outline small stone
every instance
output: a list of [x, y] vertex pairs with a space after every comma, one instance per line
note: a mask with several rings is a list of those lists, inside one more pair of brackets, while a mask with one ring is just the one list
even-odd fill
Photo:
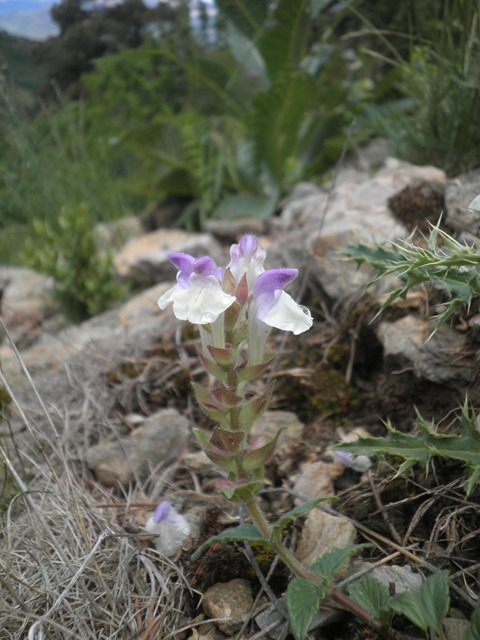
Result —
[[137, 477], [145, 477], [154, 470], [172, 464], [180, 454], [186, 445], [190, 429], [188, 420], [174, 409], [164, 409], [148, 417], [143, 425], [133, 430], [128, 436], [112, 441], [103, 441], [87, 451], [86, 458], [87, 464], [95, 473], [100, 482], [109, 486], [127, 485]]
[[317, 497], [334, 495], [334, 482], [343, 472], [343, 466], [322, 461], [318, 461], [304, 465], [300, 476], [295, 483], [292, 491], [300, 497], [295, 499], [295, 504], [299, 505], [306, 501]]
[[[424, 583], [424, 578], [419, 573], [414, 573], [409, 565], [400, 566], [396, 565], [385, 565], [374, 568], [369, 574], [389, 589], [394, 585], [395, 594], [406, 592], [413, 594], [417, 593]], [[362, 562], [359, 567], [360, 570], [367, 569], [370, 563]]]
[[208, 255], [215, 257], [219, 252], [218, 245], [211, 235], [207, 234], [189, 233], [184, 231], [160, 229], [130, 241], [114, 256], [114, 264], [119, 276], [132, 282], [137, 286], [148, 287], [167, 279], [174, 280], [175, 270], [168, 260], [168, 253], [173, 252], [182, 252], [197, 256]]
[[224, 618], [225, 620], [216, 622], [219, 629], [229, 636], [231, 636], [238, 632], [251, 613], [253, 602], [250, 583], [244, 579], [235, 579], [225, 583], [217, 583], [205, 592], [204, 597], [202, 602], [202, 606], [206, 614], [213, 618]]
[[444, 324], [433, 336], [434, 325], [433, 321], [425, 321], [413, 315], [408, 315], [394, 322], [381, 322], [377, 329], [377, 335], [384, 348], [384, 358], [394, 366], [401, 368], [410, 367], [418, 377], [440, 384], [450, 383], [454, 381], [462, 383], [469, 382], [473, 379], [474, 363], [466, 358], [459, 358], [459, 354], [469, 351], [465, 349], [465, 336]]
[[313, 509], [309, 513], [305, 521], [296, 551], [296, 557], [309, 567], [321, 556], [327, 552], [335, 548], [343, 548], [350, 544], [354, 543], [356, 536], [356, 530], [349, 520], [341, 516], [334, 516], [326, 513], [319, 509]]

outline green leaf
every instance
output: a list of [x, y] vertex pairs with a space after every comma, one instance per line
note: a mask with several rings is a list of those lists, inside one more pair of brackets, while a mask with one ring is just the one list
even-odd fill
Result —
[[328, 500], [335, 500], [338, 498], [332, 497], [320, 497], [308, 501], [282, 515], [272, 527], [272, 540], [280, 541], [283, 529], [291, 522], [295, 520], [298, 517], [308, 512], [321, 502]]
[[297, 0], [293, 2], [289, 0], [279, 0], [271, 20], [272, 26], [263, 30], [258, 40], [258, 45], [268, 70], [268, 75], [272, 80], [282, 69], [299, 67], [300, 63], [307, 53], [311, 28], [311, 23], [309, 10], [310, 6], [310, 0]]
[[230, 409], [230, 408], [235, 407], [243, 400], [242, 396], [237, 395], [233, 390], [229, 388], [224, 385], [220, 385], [212, 391], [213, 395], [220, 406]]
[[268, 547], [268, 541], [263, 537], [258, 529], [253, 524], [243, 524], [237, 527], [226, 529], [219, 534], [211, 537], [200, 546], [194, 553], [191, 558], [194, 561], [198, 560], [205, 552], [210, 547], [215, 544], [229, 542], [240, 542], [245, 541], [253, 543], [258, 543]]
[[364, 575], [349, 586], [348, 593], [351, 599], [372, 614], [376, 619], [382, 619], [382, 614], [390, 609], [390, 602], [391, 598], [387, 588], [379, 581], [369, 575]]
[[221, 492], [224, 497], [231, 502], [239, 504], [245, 504], [252, 501], [263, 487], [263, 481], [261, 480], [248, 482], [238, 486], [225, 488]]
[[327, 590], [324, 588], [304, 579], [294, 579], [289, 583], [285, 597], [288, 612], [289, 616], [290, 626], [296, 640], [304, 640], [307, 634], [313, 618], [319, 609], [320, 603], [326, 596]]
[[448, 579], [448, 573], [445, 571], [441, 571], [430, 576], [419, 591], [414, 595], [405, 592], [394, 596], [391, 600], [391, 606], [393, 610], [405, 616], [424, 631], [431, 629], [439, 633], [444, 619], [448, 612], [449, 606]]
[[413, 434], [406, 434], [396, 430], [387, 422], [388, 435], [384, 437], [374, 437], [360, 438], [352, 442], [335, 445], [332, 449], [350, 452], [356, 455], [391, 455], [405, 459], [397, 472], [397, 476], [409, 470], [414, 464], [419, 463], [427, 468], [431, 457], [438, 457], [457, 460], [464, 463], [467, 468], [466, 480], [464, 486], [468, 496], [480, 482], [480, 434], [476, 425], [476, 417], [474, 411], [470, 411], [466, 402], [461, 410], [460, 423], [463, 431], [462, 435], [454, 434], [442, 434], [436, 433], [434, 425], [427, 422], [417, 413], [416, 427], [419, 433]]
[[268, 13], [268, 3], [263, 0], [217, 0], [216, 4], [221, 14], [222, 14], [232, 22], [236, 29], [243, 33], [246, 37], [252, 40], [256, 37], [262, 28], [266, 21]]
[[260, 88], [266, 88], [268, 84], [265, 62], [253, 40], [247, 37], [228, 20], [225, 32], [226, 41], [234, 58], [243, 68], [248, 75], [256, 78], [259, 82]]
[[474, 612], [472, 616], [470, 621], [470, 625], [467, 630], [466, 635], [466, 640], [480, 640], [480, 609], [477, 608]]
[[262, 363], [257, 364], [253, 365], [247, 365], [239, 368], [237, 372], [237, 378], [238, 382], [250, 381], [262, 375], [270, 365], [272, 361], [276, 358], [276, 354], [265, 354], [265, 357]]
[[311, 567], [312, 572], [330, 582], [335, 574], [340, 571], [350, 556], [354, 555], [362, 550], [371, 546], [370, 544], [355, 545], [351, 544], [343, 548], [335, 548], [325, 553], [314, 562]]

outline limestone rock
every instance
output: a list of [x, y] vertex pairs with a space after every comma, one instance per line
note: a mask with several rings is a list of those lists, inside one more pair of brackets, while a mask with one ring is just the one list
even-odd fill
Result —
[[313, 509], [309, 513], [305, 521], [296, 551], [296, 555], [305, 565], [309, 567], [314, 563], [316, 559], [334, 548], [342, 548], [355, 542], [356, 532], [354, 527], [349, 520], [343, 517], [330, 515], [319, 509]]
[[[366, 266], [358, 270], [354, 262], [343, 260], [339, 255], [349, 243], [360, 242], [371, 244], [407, 237], [408, 233], [404, 225], [395, 220], [388, 206], [388, 199], [412, 182], [421, 180], [445, 183], [446, 179], [444, 172], [433, 167], [418, 167], [389, 158], [375, 175], [349, 168], [339, 172], [334, 189], [310, 187], [300, 183], [285, 204], [281, 216], [285, 230], [299, 229], [297, 245], [292, 255], [296, 266], [300, 266], [306, 255], [310, 256], [309, 266], [312, 276], [317, 280], [328, 295], [334, 300], [348, 296], [360, 291], [373, 274]], [[374, 287], [375, 292], [383, 292], [389, 285], [383, 278]]]
[[6, 266], [0, 266], [1, 314], [13, 340], [20, 345], [30, 343], [39, 331], [39, 326], [46, 318], [54, 313], [57, 307], [52, 295], [54, 284], [54, 280], [50, 277], [22, 267]]
[[[417, 593], [424, 583], [424, 579], [421, 574], [413, 572], [409, 565], [400, 566], [396, 565], [383, 565], [373, 569], [369, 574], [389, 589], [394, 585], [395, 594], [406, 592], [413, 594]], [[356, 565], [355, 570], [363, 570], [370, 565], [366, 562], [361, 562], [358, 567]]]
[[215, 240], [208, 234], [189, 233], [181, 230], [171, 230], [161, 229], [142, 236], [127, 243], [114, 257], [114, 265], [120, 277], [132, 281], [135, 285], [143, 287], [151, 286], [165, 280], [172, 280], [175, 276], [175, 269], [168, 261], [168, 252], [184, 252], [196, 256], [209, 255], [215, 259], [219, 252], [219, 248]]
[[241, 579], [234, 579], [227, 583], [217, 583], [205, 592], [202, 604], [205, 613], [213, 618], [222, 618], [225, 620], [216, 622], [219, 628], [230, 637], [238, 632], [250, 613], [253, 605], [253, 601], [250, 584], [247, 580]]
[[459, 355], [464, 351], [465, 343], [465, 337], [444, 324], [430, 339], [434, 326], [433, 322], [423, 320], [413, 315], [409, 315], [393, 322], [381, 322], [378, 327], [376, 333], [384, 348], [384, 357], [386, 361], [400, 368], [410, 367], [418, 377], [423, 378], [435, 383], [469, 382], [473, 379], [474, 363], [469, 361], [468, 357], [460, 359]]
[[478, 231], [480, 227], [480, 213], [469, 209], [469, 205], [480, 193], [480, 169], [469, 174], [457, 178], [449, 183], [446, 188], [445, 199], [447, 214], [446, 222], [457, 231], [461, 232], [465, 231], [478, 235]]
[[294, 493], [302, 497], [294, 499], [296, 504], [301, 504], [305, 501], [322, 496], [334, 496], [334, 482], [343, 472], [343, 467], [337, 464], [320, 461], [309, 463], [303, 467], [302, 471], [293, 488]]
[[173, 409], [163, 409], [148, 417], [143, 425], [133, 430], [128, 436], [113, 440], [103, 441], [88, 450], [86, 454], [87, 465], [94, 471], [99, 481], [106, 485], [111, 486], [125, 485], [137, 478], [143, 478], [155, 470], [173, 463], [180, 454], [187, 443], [190, 429], [188, 420]]

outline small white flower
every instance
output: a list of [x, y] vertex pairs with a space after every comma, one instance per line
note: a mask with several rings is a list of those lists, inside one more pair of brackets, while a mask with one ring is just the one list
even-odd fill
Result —
[[158, 552], [163, 555], [168, 557], [174, 555], [190, 534], [190, 525], [184, 517], [176, 512], [168, 501], [164, 501], [158, 505], [155, 511], [148, 519], [145, 526], [146, 531], [153, 536], [155, 536], [154, 543]]

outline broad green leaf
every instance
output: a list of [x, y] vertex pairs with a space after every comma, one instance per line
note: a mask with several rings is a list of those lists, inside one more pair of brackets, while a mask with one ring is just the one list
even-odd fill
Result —
[[211, 537], [206, 541], [196, 550], [192, 556], [192, 561], [198, 560], [208, 548], [215, 544], [227, 542], [240, 542], [245, 541], [253, 543], [258, 543], [268, 547], [268, 541], [263, 537], [258, 529], [253, 524], [243, 524], [237, 527], [226, 529], [219, 534]]
[[335, 500], [338, 498], [331, 496], [329, 497], [321, 497], [310, 500], [282, 515], [272, 527], [272, 539], [280, 541], [283, 528], [300, 516], [308, 512], [321, 502], [328, 500]]
[[430, 576], [418, 592], [414, 595], [407, 593], [402, 593], [395, 596], [391, 599], [391, 608], [397, 612], [404, 615], [408, 618], [421, 629], [425, 631], [429, 628], [439, 633], [443, 621], [448, 612], [449, 606], [448, 579], [448, 573], [445, 571], [441, 571]]
[[248, 74], [258, 80], [260, 88], [266, 88], [268, 85], [265, 62], [253, 40], [247, 37], [228, 20], [225, 32], [226, 41], [234, 58]]
[[390, 606], [390, 597], [387, 588], [379, 581], [369, 575], [365, 575], [352, 583], [348, 588], [348, 593], [351, 599], [372, 614], [375, 618], [380, 619], [383, 613], [389, 610]]
[[258, 41], [258, 46], [266, 65], [270, 79], [272, 79], [288, 67], [298, 67], [308, 51], [309, 37], [311, 31], [310, 8], [310, 0], [297, 0], [293, 2], [289, 0], [279, 0], [273, 14], [270, 26], [262, 31]]
[[288, 612], [289, 616], [290, 626], [296, 640], [304, 640], [314, 616], [318, 611], [321, 600], [325, 598], [327, 590], [324, 588], [304, 579], [294, 579], [289, 583], [285, 597]]
[[216, 4], [221, 14], [231, 21], [237, 30], [241, 32], [248, 38], [254, 40], [264, 25], [268, 15], [268, 2], [265, 0], [217, 0]]
[[480, 610], [478, 607], [471, 616], [470, 625], [467, 630], [466, 635], [466, 640], [480, 640]]
[[333, 577], [343, 566], [349, 558], [349, 557], [370, 546], [369, 544], [363, 544], [361, 545], [348, 545], [343, 548], [335, 548], [325, 553], [315, 561], [311, 567], [312, 572], [322, 577], [326, 580], [331, 581]]

